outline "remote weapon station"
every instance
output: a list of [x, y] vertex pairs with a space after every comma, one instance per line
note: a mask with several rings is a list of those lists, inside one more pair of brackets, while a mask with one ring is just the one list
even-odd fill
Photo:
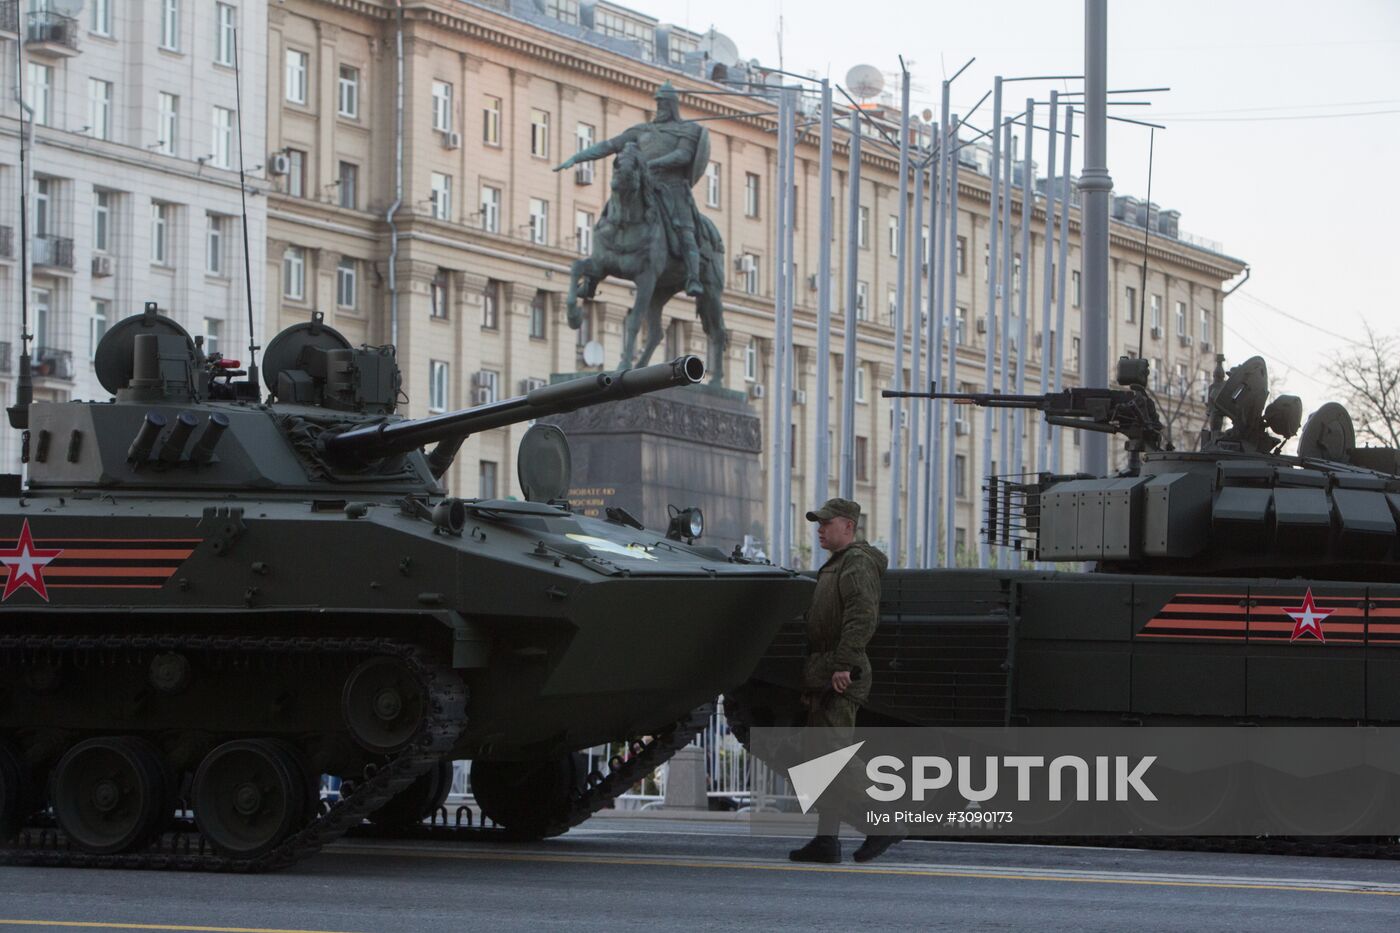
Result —
[[[255, 871], [285, 866], [366, 819], [413, 823], [441, 804], [455, 759], [473, 759], [473, 790], [483, 814], [518, 836], [562, 833], [606, 804], [692, 738], [714, 694], [745, 679], [780, 625], [803, 610], [811, 584], [785, 570], [745, 562], [712, 547], [651, 533], [620, 510], [601, 521], [569, 511], [567, 444], [558, 428], [537, 424], [522, 439], [518, 474], [526, 501], [449, 498], [441, 481], [467, 434], [701, 380], [705, 366], [697, 357], [549, 385], [520, 397], [409, 421], [398, 415], [400, 373], [391, 347], [355, 347], [319, 318], [284, 329], [267, 347], [260, 387], [255, 368], [208, 353], [180, 325], [151, 306], [107, 332], [94, 362], [110, 401], [22, 402], [9, 411], [23, 434], [28, 478], [5, 476], [0, 502], [0, 862]], [[640, 734], [606, 775], [576, 772], [574, 750]], [[354, 784], [332, 807], [318, 805], [319, 776], [325, 772]]]

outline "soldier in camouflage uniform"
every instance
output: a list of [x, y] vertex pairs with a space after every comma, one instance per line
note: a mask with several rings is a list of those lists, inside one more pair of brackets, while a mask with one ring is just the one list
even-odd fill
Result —
[[636, 143], [646, 159], [655, 187], [671, 253], [684, 261], [686, 273], [685, 294], [696, 298], [705, 292], [700, 275], [700, 245], [696, 236], [708, 235], [708, 228], [699, 221], [699, 214], [691, 189], [709, 164], [709, 136], [706, 128], [694, 122], [680, 119], [679, 94], [668, 80], [656, 91], [657, 110], [653, 121], [631, 127], [617, 136], [581, 150], [563, 162], [555, 171], [564, 170], [580, 162], [595, 160], [619, 153], [629, 143]]
[[[803, 702], [807, 709], [806, 726], [821, 729], [819, 741], [823, 747], [810, 749], [813, 757], [852, 744], [858, 708], [869, 695], [873, 678], [866, 647], [877, 626], [882, 576], [889, 562], [884, 554], [856, 535], [861, 506], [854, 501], [835, 497], [805, 516], [818, 524], [818, 543], [832, 554], [820, 570], [812, 604], [806, 619], [808, 650], [804, 663]], [[837, 863], [842, 857], [837, 834], [842, 813], [838, 805], [819, 806], [818, 835], [808, 844], [789, 853], [792, 860]], [[854, 856], [857, 861], [870, 861], [903, 837], [881, 835], [867, 837]], [[857, 782], [849, 777], [837, 781], [827, 793], [833, 797], [850, 796]]]

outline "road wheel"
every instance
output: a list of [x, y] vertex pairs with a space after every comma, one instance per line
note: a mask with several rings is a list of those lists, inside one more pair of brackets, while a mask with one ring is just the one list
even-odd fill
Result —
[[57, 822], [76, 847], [93, 854], [112, 854], [134, 849], [148, 841], [161, 830], [171, 813], [170, 778], [156, 748], [147, 740], [135, 737], [98, 737], [77, 744], [62, 757], [53, 771], [51, 797]]
[[375, 657], [362, 662], [347, 678], [342, 695], [342, 713], [349, 732], [358, 744], [369, 751], [379, 754], [393, 753], [403, 748], [417, 732], [426, 713], [426, 700], [422, 686], [407, 665], [393, 657]]
[[196, 824], [216, 849], [227, 856], [249, 858], [268, 853], [306, 823], [309, 816], [309, 777], [294, 750], [275, 739], [233, 740], [215, 748], [204, 758], [194, 776], [192, 793]]
[[439, 762], [411, 783], [371, 816], [370, 821], [379, 826], [389, 828], [411, 827], [420, 824], [443, 806], [451, 789], [454, 773], [452, 760], [444, 760]]
[[483, 815], [514, 834], [530, 838], [542, 838], [560, 821], [566, 818], [572, 795], [578, 782], [573, 755], [563, 755], [552, 759], [524, 762], [473, 760], [471, 775], [472, 792]]

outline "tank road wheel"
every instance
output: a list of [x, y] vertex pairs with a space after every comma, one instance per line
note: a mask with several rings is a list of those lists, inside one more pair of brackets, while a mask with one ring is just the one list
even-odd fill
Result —
[[169, 777], [157, 750], [149, 741], [135, 737], [102, 737], [89, 739], [74, 746], [58, 762], [52, 776], [52, 805], [59, 825], [77, 848], [93, 854], [113, 854], [136, 848], [158, 834], [172, 810]]
[[483, 815], [514, 834], [530, 838], [541, 838], [549, 831], [550, 827], [567, 816], [571, 795], [577, 783], [573, 755], [566, 755], [546, 760], [522, 762], [473, 760], [471, 772], [471, 790]]
[[350, 733], [357, 743], [371, 752], [386, 754], [400, 750], [416, 734], [425, 714], [425, 699], [422, 686], [406, 665], [394, 658], [376, 656], [361, 663], [347, 678], [342, 695], [342, 713]]
[[424, 821], [442, 807], [451, 789], [454, 773], [452, 760], [444, 760], [439, 762], [412, 782], [378, 810], [369, 818], [371, 822], [381, 827], [392, 828], [412, 827]]
[[6, 839], [17, 830], [24, 815], [28, 792], [25, 767], [23, 760], [10, 742], [0, 739], [0, 839]]
[[306, 823], [309, 814], [306, 771], [293, 749], [272, 739], [232, 740], [217, 747], [204, 758], [194, 776], [192, 788], [195, 822], [216, 849], [226, 856], [249, 858], [267, 853]]

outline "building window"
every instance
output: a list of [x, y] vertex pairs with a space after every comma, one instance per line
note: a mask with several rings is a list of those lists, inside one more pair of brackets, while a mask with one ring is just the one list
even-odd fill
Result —
[[867, 400], [866, 391], [866, 371], [864, 366], [857, 362], [854, 374], [854, 388], [855, 402], [865, 404]]
[[533, 156], [547, 159], [549, 155], [549, 112], [538, 109], [531, 109], [531, 118], [530, 152]]
[[339, 165], [338, 185], [339, 191], [339, 207], [353, 210], [358, 208], [358, 168], [355, 164], [342, 161]]
[[157, 150], [163, 154], [175, 156], [176, 150], [178, 127], [178, 96], [161, 91], [158, 95]]
[[442, 132], [451, 132], [453, 125], [452, 113], [453, 109], [453, 86], [447, 82], [436, 80], [432, 81], [432, 111], [433, 129]]
[[963, 236], [957, 237], [956, 254], [956, 269], [958, 275], [967, 275], [967, 239]]
[[438, 268], [430, 284], [430, 312], [433, 319], [446, 320], [449, 316], [449, 301], [450, 297], [449, 282], [449, 271], [444, 268]]
[[479, 465], [479, 476], [478, 491], [480, 499], [495, 499], [497, 495], [498, 464], [494, 461], [480, 460]]
[[483, 370], [476, 373], [475, 382], [476, 391], [474, 404], [491, 404], [498, 400], [499, 372], [488, 370]]
[[1137, 289], [1128, 285], [1125, 289], [1126, 305], [1124, 318], [1127, 323], [1134, 323], [1137, 318]]
[[1183, 301], [1177, 301], [1175, 304], [1176, 332], [1179, 336], [1190, 337], [1190, 332], [1187, 317], [1187, 304]]
[[349, 257], [341, 257], [337, 265], [336, 294], [338, 307], [354, 310], [357, 306], [357, 277], [358, 269], [356, 259]]
[[89, 334], [90, 341], [89, 348], [89, 360], [95, 359], [96, 347], [106, 332], [108, 324], [110, 311], [110, 303], [107, 299], [93, 298], [91, 302], [92, 317], [90, 321]]
[[869, 244], [869, 226], [870, 216], [868, 207], [862, 206], [858, 209], [857, 221], [858, 219], [858, 246], [861, 248], [868, 248]]
[[449, 363], [442, 361], [430, 360], [429, 397], [428, 410], [433, 413], [444, 412], [447, 407], [449, 372]]
[[1150, 325], [1153, 330], [1153, 337], [1160, 337], [1162, 332], [1162, 296], [1155, 294], [1151, 295], [1150, 308], [1151, 316]]
[[1202, 344], [1203, 348], [1210, 345], [1212, 335], [1211, 316], [1211, 310], [1202, 306], [1199, 310], [1199, 338]]
[[1200, 402], [1203, 404], [1208, 404], [1210, 400], [1211, 379], [1208, 373], [1204, 370], [1200, 370], [1198, 374], [1200, 389]]
[[52, 117], [52, 102], [53, 70], [51, 66], [30, 61], [26, 63], [29, 102], [33, 110], [33, 122], [38, 125], [49, 125]]
[[548, 317], [549, 293], [543, 290], [537, 290], [530, 309], [530, 323], [529, 336], [534, 339], [546, 339]]
[[489, 146], [499, 147], [501, 143], [501, 123], [502, 101], [500, 97], [486, 96], [483, 111], [483, 143]]
[[110, 139], [111, 126], [112, 83], [96, 79], [89, 79], [88, 85], [89, 95], [88, 133], [96, 139]]
[[229, 66], [234, 66], [236, 18], [236, 10], [232, 5], [225, 3], [216, 3], [216, 38], [215, 63], [220, 65]]
[[93, 0], [91, 10], [90, 28], [92, 32], [105, 36], [111, 36], [111, 0]]
[[44, 238], [49, 236], [51, 232], [53, 183], [49, 178], [39, 177], [35, 179], [36, 194], [34, 215], [35, 219], [34, 235], [39, 238]]
[[34, 288], [31, 293], [32, 303], [35, 316], [35, 324], [33, 334], [35, 347], [48, 347], [50, 335], [48, 326], [52, 295], [50, 290], [45, 288]]
[[541, 245], [547, 245], [548, 239], [549, 203], [542, 199], [530, 198], [530, 217], [529, 221], [531, 242]]
[[222, 328], [222, 321], [204, 317], [203, 321], [204, 339], [204, 349], [206, 353], [212, 355], [220, 352]]
[[93, 247], [95, 251], [104, 252], [109, 251], [111, 239], [111, 219], [112, 197], [111, 192], [99, 189], [94, 189], [94, 201], [93, 220], [94, 234]]
[[716, 162], [710, 161], [705, 169], [706, 191], [706, 206], [719, 209], [721, 201], [721, 165]]
[[300, 51], [289, 49], [285, 53], [285, 98], [287, 102], [302, 104], [307, 103], [308, 54]]
[[855, 439], [854, 451], [856, 482], [869, 482], [869, 447], [868, 438], [857, 435]]
[[575, 235], [578, 253], [584, 256], [590, 255], [592, 250], [594, 218], [592, 212], [581, 210], [576, 210], [576, 230]]
[[758, 175], [753, 173], [745, 173], [745, 216], [753, 218], [758, 218], [760, 209], [760, 180]]
[[955, 467], [955, 477], [954, 481], [956, 498], [961, 499], [967, 498], [967, 459], [965, 455], [960, 454], [956, 454], [954, 463]]
[[338, 71], [338, 115], [352, 119], [358, 119], [360, 75], [359, 69], [350, 66], [340, 65]]
[[757, 295], [759, 291], [759, 264], [758, 257], [749, 253], [741, 254], [739, 262], [741, 275], [743, 279], [745, 293], [751, 295]]
[[746, 382], [756, 382], [758, 371], [758, 346], [756, 340], [750, 340], [744, 350], [743, 364], [744, 368], [744, 378]]
[[451, 220], [451, 191], [452, 181], [451, 176], [442, 173], [434, 172], [431, 175], [431, 216], [436, 219], [445, 220]]
[[888, 219], [888, 249], [890, 257], [895, 258], [899, 257], [899, 238], [898, 215], [890, 215]]
[[290, 299], [300, 301], [305, 298], [305, 250], [300, 247], [292, 246], [285, 249], [283, 259], [283, 297]]
[[483, 294], [482, 317], [481, 328], [496, 331], [499, 327], [499, 314], [500, 282], [493, 280], [488, 280]]
[[892, 325], [897, 311], [897, 289], [893, 286], [887, 287], [887, 322]]
[[[595, 129], [591, 124], [579, 123], [576, 128], [576, 152], [581, 152], [593, 145], [595, 140]], [[591, 184], [594, 180], [594, 161], [578, 162], [575, 178], [578, 184]]]
[[224, 271], [224, 235], [225, 217], [210, 212], [207, 216], [206, 258], [206, 272], [211, 275], [220, 276]]
[[168, 50], [179, 50], [179, 0], [161, 0], [161, 47]]
[[285, 153], [288, 160], [287, 193], [294, 197], [305, 197], [305, 173], [306, 155], [304, 151], [288, 148]]
[[151, 259], [154, 264], [167, 265], [171, 264], [170, 235], [170, 219], [171, 209], [170, 205], [160, 202], [152, 202], [152, 250]]
[[500, 213], [502, 192], [500, 188], [484, 185], [481, 187], [480, 206], [480, 212], [482, 229], [487, 232], [500, 233]]
[[1071, 293], [1072, 301], [1072, 306], [1077, 308], [1081, 306], [1081, 274], [1079, 270], [1072, 270], [1071, 275], [1072, 289]]
[[856, 282], [856, 321], [864, 321], [868, 320], [868, 298], [869, 286], [868, 282], [862, 281]]
[[1076, 336], [1071, 338], [1071, 350], [1069, 366], [1070, 371], [1077, 373], [1080, 369], [1081, 338]]
[[212, 132], [210, 161], [218, 168], [231, 169], [233, 144], [233, 110], [216, 106], [212, 108]]

